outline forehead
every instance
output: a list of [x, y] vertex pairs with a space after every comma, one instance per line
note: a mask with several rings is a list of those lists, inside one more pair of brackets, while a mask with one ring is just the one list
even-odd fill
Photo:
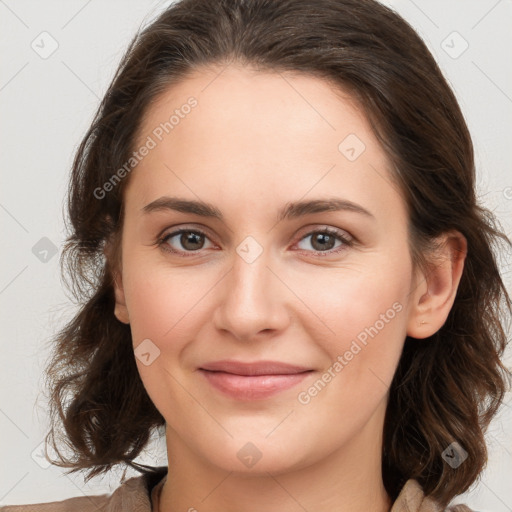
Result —
[[397, 192], [390, 180], [389, 163], [365, 116], [348, 93], [319, 78], [299, 73], [260, 72], [250, 68], [229, 65], [225, 67], [199, 69], [165, 91], [149, 106], [139, 131], [138, 146], [151, 139], [153, 147], [138, 165], [131, 178], [128, 190], [135, 190], [139, 200], [148, 202], [170, 191], [175, 195], [215, 196], [219, 198], [239, 198], [259, 200], [290, 196], [296, 199], [311, 191], [320, 192], [351, 191], [352, 195], [370, 194], [371, 190], [385, 202], [384, 187], [391, 188], [387, 202], [396, 201]]
[[[194, 135], [203, 136], [200, 142], [211, 140], [213, 135], [226, 133], [253, 146], [256, 141], [282, 142], [289, 135], [287, 142], [293, 142], [292, 137], [300, 134], [313, 135], [331, 135], [335, 139], [349, 129], [365, 138], [372, 134], [366, 119], [353, 96], [323, 79], [299, 72], [262, 72], [253, 68], [230, 64], [225, 67], [204, 67], [195, 70], [160, 94], [147, 109], [139, 133], [139, 143], [144, 137], [171, 119], [173, 135], [187, 134], [190, 123], [181, 123], [188, 115], [187, 103], [193, 98], [197, 104], [192, 110], [193, 117], [200, 118], [200, 123], [193, 123]], [[275, 141], [274, 134], [281, 130], [280, 140]], [[239, 133], [232, 130], [238, 127], [246, 128]], [[185, 117], [180, 110], [185, 110]], [[312, 137], [313, 144], [317, 137]]]

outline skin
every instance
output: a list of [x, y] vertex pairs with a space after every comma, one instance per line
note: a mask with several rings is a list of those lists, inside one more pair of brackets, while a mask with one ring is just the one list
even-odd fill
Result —
[[[391, 501], [383, 486], [381, 470], [382, 432], [389, 386], [398, 363], [406, 335], [423, 339], [442, 327], [452, 306], [464, 263], [465, 241], [459, 233], [447, 233], [434, 265], [426, 275], [413, 266], [408, 245], [407, 212], [403, 197], [391, 180], [387, 157], [352, 98], [320, 79], [298, 74], [265, 73], [233, 65], [224, 68], [201, 69], [167, 90], [149, 108], [139, 133], [141, 142], [193, 95], [199, 103], [135, 168], [125, 191], [125, 210], [116, 280], [116, 318], [131, 325], [134, 348], [148, 338], [161, 353], [147, 366], [137, 359], [140, 376], [152, 400], [165, 419], [169, 469], [160, 500], [160, 512], [171, 512], [191, 509], [228, 512], [340, 510], [345, 512], [390, 510]], [[222, 359], [245, 361], [276, 360], [314, 369], [299, 385], [262, 400], [235, 400], [215, 390], [198, 370], [202, 364]], [[307, 404], [299, 403], [298, 394], [312, 386], [351, 346], [352, 341], [397, 302], [402, 308]], [[352, 211], [327, 211], [276, 222], [278, 211], [291, 201], [336, 197], [351, 201], [371, 212], [371, 216]], [[165, 209], [145, 213], [144, 207], [165, 195], [211, 203], [223, 213], [223, 220]], [[329, 226], [354, 242], [347, 245], [338, 240], [321, 254], [314, 233]], [[180, 243], [180, 236], [157, 242], [180, 227], [203, 231], [195, 252]], [[355, 161], [349, 161], [338, 147], [348, 134], [355, 134], [367, 147]], [[250, 235], [264, 251], [249, 264], [236, 249]], [[243, 464], [236, 453], [250, 441], [262, 455], [251, 468]], [[173, 253], [164, 248], [192, 253], [192, 257]]]

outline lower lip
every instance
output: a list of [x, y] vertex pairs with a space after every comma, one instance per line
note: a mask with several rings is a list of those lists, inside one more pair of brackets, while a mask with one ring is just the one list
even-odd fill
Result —
[[215, 372], [200, 369], [200, 372], [204, 375], [211, 385], [223, 393], [233, 398], [240, 400], [252, 400], [263, 399], [295, 386], [312, 373], [312, 371], [293, 374], [265, 375], [244, 376], [223, 372]]

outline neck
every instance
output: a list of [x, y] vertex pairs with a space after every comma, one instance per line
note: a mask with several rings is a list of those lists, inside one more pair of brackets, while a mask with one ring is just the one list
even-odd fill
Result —
[[391, 502], [382, 482], [381, 457], [382, 437], [375, 434], [375, 429], [369, 424], [351, 441], [349, 446], [344, 446], [311, 465], [290, 471], [240, 473], [236, 471], [226, 471], [214, 465], [190, 451], [173, 429], [168, 428], [166, 433], [169, 465], [168, 475], [161, 492], [159, 512], [195, 511], [224, 512], [262, 512], [295, 512], [302, 509], [311, 512], [326, 510], [349, 512], [388, 512], [391, 507]]

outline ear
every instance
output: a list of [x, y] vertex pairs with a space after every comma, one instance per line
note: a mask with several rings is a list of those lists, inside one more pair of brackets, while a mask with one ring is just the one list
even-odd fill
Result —
[[412, 296], [411, 305], [407, 328], [407, 335], [414, 338], [423, 339], [435, 334], [445, 323], [454, 302], [461, 277], [467, 252], [467, 240], [459, 231], [451, 231], [444, 234], [437, 239], [437, 247], [434, 252], [431, 262], [426, 271], [417, 273]]
[[130, 323], [128, 311], [126, 304], [123, 286], [122, 283], [122, 273], [117, 271], [114, 277], [115, 303], [114, 313], [117, 319], [121, 322], [126, 324]]
[[108, 265], [111, 270], [115, 295], [115, 301], [114, 314], [119, 321], [126, 324], [130, 323], [128, 311], [125, 298], [122, 276], [122, 267], [121, 260], [117, 254], [117, 250], [113, 248], [113, 241], [109, 241], [105, 244], [104, 253], [108, 263]]

